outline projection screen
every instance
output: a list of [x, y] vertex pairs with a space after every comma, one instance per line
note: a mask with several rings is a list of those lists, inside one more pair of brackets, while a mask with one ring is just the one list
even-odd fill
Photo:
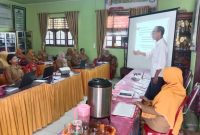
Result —
[[177, 9], [176, 7], [176, 9], [172, 9], [153, 13], [139, 16], [133, 16], [129, 18], [129, 29], [128, 44], [127, 63], [127, 67], [134, 68], [150, 69], [151, 63], [151, 59], [147, 59], [146, 57], [142, 56], [137, 56], [133, 54], [134, 49], [135, 51], [139, 50], [143, 52], [147, 52], [151, 51], [154, 47], [155, 46], [155, 42], [152, 38], [152, 30], [153, 30], [155, 26], [162, 26], [165, 28], [164, 39], [166, 40], [168, 47], [168, 55], [167, 66], [171, 66], [173, 48], [175, 29]]

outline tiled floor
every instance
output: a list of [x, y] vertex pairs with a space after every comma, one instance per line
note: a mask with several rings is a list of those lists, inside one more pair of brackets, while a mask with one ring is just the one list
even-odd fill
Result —
[[190, 131], [185, 130], [184, 133], [180, 134], [181, 135], [200, 135], [200, 132]]
[[[61, 131], [64, 127], [66, 125], [72, 121], [73, 119], [73, 109], [71, 109], [71, 110], [65, 113], [64, 116], [63, 116], [58, 120], [54, 122], [46, 127], [45, 127], [38, 131], [33, 134], [34, 135], [55, 135]], [[114, 78], [112, 81], [113, 87], [120, 79], [118, 78]], [[79, 102], [81, 103], [85, 103], [87, 99], [86, 96], [83, 101]]]
[[[73, 109], [71, 109], [71, 110], [67, 112], [58, 120], [54, 122], [46, 127], [45, 127], [38, 131], [33, 134], [34, 135], [57, 135], [57, 133], [59, 133], [64, 127], [66, 125], [72, 121], [73, 119]], [[85, 103], [87, 99], [86, 96], [83, 101], [79, 102], [81, 103]]]

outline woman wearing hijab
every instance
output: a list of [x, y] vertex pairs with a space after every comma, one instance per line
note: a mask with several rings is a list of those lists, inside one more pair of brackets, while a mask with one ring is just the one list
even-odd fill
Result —
[[72, 67], [72, 61], [73, 53], [73, 49], [72, 48], [68, 48], [66, 53], [66, 57], [68, 64], [69, 67]]
[[38, 60], [43, 61], [43, 62], [47, 61], [48, 57], [47, 53], [43, 50], [42, 50], [38, 52]]
[[63, 67], [67, 67], [68, 66], [67, 61], [67, 59], [65, 57], [65, 53], [64, 52], [60, 52], [57, 58], [54, 63], [54, 67], [56, 72], [59, 68]]
[[1, 53], [0, 51], [0, 68], [3, 69], [4, 69], [9, 66], [8, 62], [7, 61], [7, 57], [8, 53], [6, 51], [2, 51]]
[[16, 51], [16, 56], [20, 59], [25, 59], [26, 57], [23, 53], [21, 49], [19, 48], [17, 48]]
[[110, 53], [108, 50], [103, 50], [102, 55], [99, 59], [98, 61], [109, 62], [110, 66], [110, 79], [113, 79], [115, 76], [118, 64], [117, 61], [117, 57], [111, 54]]
[[86, 49], [82, 48], [80, 50], [80, 59], [86, 61], [87, 64], [89, 62], [89, 58], [85, 52], [85, 50]]
[[22, 50], [19, 48], [17, 48], [16, 51], [16, 55], [19, 60], [19, 63], [17, 63], [21, 66], [25, 66], [29, 63], [28, 62], [25, 55], [24, 55]]
[[31, 48], [26, 55], [26, 59], [27, 59], [29, 63], [37, 63], [39, 61], [36, 57], [33, 50]]
[[186, 96], [186, 91], [183, 85], [183, 81], [182, 72], [179, 68], [173, 67], [168, 67], [170, 68], [165, 68], [163, 71], [163, 78], [165, 82], [165, 84], [161, 89], [161, 90], [157, 96], [151, 101], [146, 100], [143, 102], [138, 102], [134, 103], [142, 110], [142, 117], [146, 124], [153, 130], [157, 132], [163, 133], [167, 133], [171, 128], [172, 130], [173, 135], [178, 135], [183, 119], [182, 109], [177, 118], [176, 124], [175, 121], [175, 117], [178, 110], [178, 109], [185, 98]]
[[75, 66], [76, 66], [80, 65], [81, 61], [80, 55], [78, 50], [76, 49], [73, 50], [72, 60], [71, 61], [72, 67]]

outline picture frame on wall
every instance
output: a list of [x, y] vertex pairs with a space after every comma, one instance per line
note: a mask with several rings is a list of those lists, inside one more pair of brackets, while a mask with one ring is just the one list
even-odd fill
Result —
[[24, 7], [14, 5], [12, 6], [13, 16], [13, 26], [15, 31], [25, 31], [26, 29], [26, 8]]
[[0, 28], [5, 28], [6, 29], [13, 30], [12, 14], [12, 6], [7, 4], [4, 4], [0, 3]]
[[137, 7], [144, 6], [148, 6], [156, 8], [157, 6], [157, 4], [158, 0], [105, 0], [105, 8], [108, 9], [113, 8], [120, 7], [124, 9], [132, 8]]

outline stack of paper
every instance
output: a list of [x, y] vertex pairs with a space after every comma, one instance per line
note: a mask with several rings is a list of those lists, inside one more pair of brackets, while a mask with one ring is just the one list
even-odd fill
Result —
[[58, 80], [62, 78], [61, 76], [53, 76], [54, 81], [55, 80]]
[[132, 104], [128, 104], [123, 102], [119, 102], [116, 106], [113, 112], [112, 111], [112, 115], [116, 115], [126, 117], [132, 118], [134, 114], [135, 110], [135, 108], [136, 106]]
[[44, 64], [47, 65], [53, 65], [53, 62], [49, 61], [45, 61]]
[[38, 80], [34, 80], [34, 82], [44, 83], [48, 81], [47, 80], [43, 80], [39, 79]]
[[6, 92], [10, 93], [8, 92], [12, 92], [18, 90], [18, 88], [16, 87], [6, 87], [5, 91], [6, 89]]
[[61, 78], [57, 80], [55, 80], [52, 82], [53, 84], [63, 80], [66, 78]]

